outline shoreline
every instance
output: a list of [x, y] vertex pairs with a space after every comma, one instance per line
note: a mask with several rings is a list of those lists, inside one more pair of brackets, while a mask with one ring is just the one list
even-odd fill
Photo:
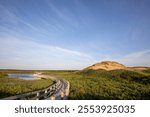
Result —
[[[42, 79], [43, 76], [44, 78], [44, 75], [42, 75], [42, 72], [37, 72], [33, 74], [34, 77], [38, 79]], [[46, 78], [45, 77], [45, 79], [46, 79]]]
[[54, 81], [57, 79], [56, 77], [47, 75], [42, 75], [43, 72], [39, 72], [35, 73], [32, 75], [39, 79], [50, 79]]

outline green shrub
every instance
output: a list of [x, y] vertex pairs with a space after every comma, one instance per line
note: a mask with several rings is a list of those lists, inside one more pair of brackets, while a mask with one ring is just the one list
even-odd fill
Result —
[[[54, 75], [62, 77], [69, 81], [71, 85], [69, 98], [72, 99], [77, 99], [84, 100], [86, 99], [91, 100], [96, 99], [94, 100], [101, 99], [105, 100], [112, 99], [124, 99], [122, 100], [129, 99], [150, 99], [150, 88], [149, 79], [150, 77], [147, 75], [141, 74], [140, 72], [138, 73], [137, 71], [117, 70], [110, 71], [100, 70], [86, 70], [88, 69], [81, 71], [64, 72], [66, 71], [61, 72], [57, 71], [50, 71], [46, 73], [49, 75]], [[147, 79], [147, 81], [143, 80], [146, 79]]]

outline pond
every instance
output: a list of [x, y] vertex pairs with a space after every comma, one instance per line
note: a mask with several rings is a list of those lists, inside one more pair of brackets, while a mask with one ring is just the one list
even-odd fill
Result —
[[8, 77], [11, 78], [18, 78], [26, 80], [35, 80], [39, 79], [32, 74], [8, 74]]

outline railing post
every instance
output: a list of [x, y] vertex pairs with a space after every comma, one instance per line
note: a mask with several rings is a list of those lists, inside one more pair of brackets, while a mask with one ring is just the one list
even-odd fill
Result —
[[47, 98], [47, 88], [45, 91], [45, 98]]
[[47, 94], [47, 88], [45, 91], [45, 94]]
[[55, 100], [55, 98], [56, 97], [52, 96], [51, 95], [50, 100]]
[[65, 95], [63, 91], [60, 92], [61, 100], [63, 100]]
[[37, 96], [36, 100], [39, 100], [39, 96], [40, 94], [41, 93], [37, 92]]

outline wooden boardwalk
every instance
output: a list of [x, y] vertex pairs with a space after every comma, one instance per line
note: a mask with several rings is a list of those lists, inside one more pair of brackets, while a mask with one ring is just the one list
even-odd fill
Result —
[[69, 82], [61, 78], [49, 76], [47, 75], [41, 75], [40, 77], [51, 79], [54, 81], [54, 84], [44, 89], [39, 90], [26, 93], [18, 95], [8, 97], [1, 99], [4, 100], [61, 100], [68, 99], [69, 94], [69, 90], [70, 86]]

